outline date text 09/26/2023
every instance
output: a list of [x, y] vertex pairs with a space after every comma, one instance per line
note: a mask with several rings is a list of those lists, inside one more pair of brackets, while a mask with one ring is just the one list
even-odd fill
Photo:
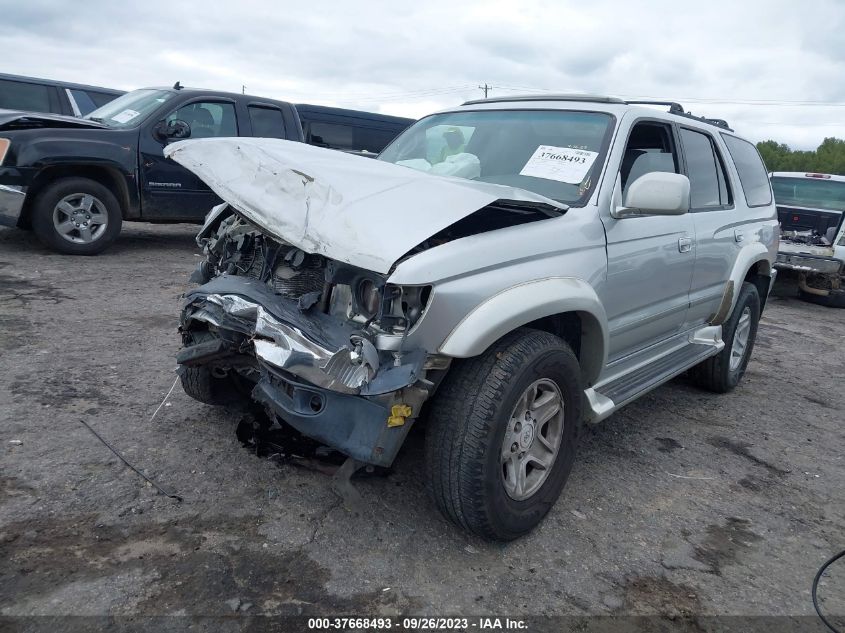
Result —
[[325, 617], [323, 618], [308, 618], [308, 630], [358, 630], [377, 631], [381, 630], [428, 631], [469, 631], [473, 630], [500, 631], [510, 630], [515, 631], [528, 629], [525, 620], [497, 617], [480, 617], [476, 618], [454, 617], [405, 617], [401, 618], [381, 617]]

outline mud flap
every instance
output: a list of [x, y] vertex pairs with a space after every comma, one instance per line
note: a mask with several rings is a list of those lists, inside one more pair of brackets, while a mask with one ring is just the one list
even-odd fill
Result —
[[342, 501], [345, 508], [349, 511], [355, 514], [359, 514], [363, 505], [363, 497], [351, 482], [351, 478], [355, 472], [364, 466], [364, 463], [349, 457], [333, 475], [331, 484], [332, 490]]

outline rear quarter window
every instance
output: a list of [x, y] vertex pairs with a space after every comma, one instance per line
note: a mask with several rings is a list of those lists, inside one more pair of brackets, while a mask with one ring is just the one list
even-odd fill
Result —
[[769, 205], [772, 201], [772, 191], [767, 172], [759, 153], [756, 147], [745, 140], [723, 133], [722, 137], [727, 146], [736, 167], [747, 204], [751, 207]]
[[307, 142], [315, 145], [327, 147], [334, 149], [351, 150], [356, 149], [354, 139], [354, 130], [352, 126], [339, 124], [314, 121], [308, 127]]
[[355, 136], [356, 149], [363, 150], [372, 153], [379, 153], [396, 137], [401, 130], [396, 131], [366, 127], [357, 127]]

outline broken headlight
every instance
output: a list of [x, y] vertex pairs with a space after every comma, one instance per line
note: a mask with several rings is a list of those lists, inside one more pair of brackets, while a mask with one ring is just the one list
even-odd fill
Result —
[[394, 332], [398, 333], [408, 330], [422, 316], [432, 290], [431, 286], [402, 286], [387, 284], [384, 276], [334, 261], [329, 260], [327, 264], [326, 280], [331, 286], [331, 290], [327, 312], [385, 332]]
[[422, 315], [428, 302], [431, 292], [431, 286], [397, 286], [389, 284], [385, 286], [383, 305], [383, 313], [380, 319], [380, 323], [383, 329], [401, 331], [409, 329], [417, 322]]
[[381, 296], [380, 289], [373, 280], [365, 278], [359, 281], [355, 290], [355, 303], [357, 312], [368, 319], [372, 319], [378, 316], [381, 300]]

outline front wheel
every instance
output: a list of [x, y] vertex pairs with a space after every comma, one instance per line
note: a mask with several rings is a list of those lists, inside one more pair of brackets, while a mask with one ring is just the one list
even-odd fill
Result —
[[87, 178], [73, 177], [60, 179], [44, 187], [33, 203], [32, 228], [40, 240], [47, 246], [61, 253], [76, 255], [93, 255], [101, 252], [115, 241], [121, 230], [122, 216], [118, 200], [108, 188], [98, 182]]
[[723, 337], [725, 345], [722, 351], [699, 364], [689, 372], [693, 381], [702, 388], [718, 393], [725, 393], [734, 389], [743, 377], [753, 349], [760, 316], [760, 297], [755, 284], [743, 282], [737, 301], [729, 319], [723, 325]]
[[[249, 395], [251, 388], [246, 386], [245, 379], [241, 378], [234, 370], [224, 371], [206, 366], [186, 366], [181, 368], [180, 375], [182, 386], [186, 394], [198, 401], [206, 404], [218, 406], [229, 406], [237, 408], [245, 406], [249, 401]], [[185, 334], [184, 341], [185, 347], [213, 340], [217, 337], [207, 330], [196, 330]]]
[[510, 541], [528, 532], [540, 522], [558, 498], [572, 468], [581, 419], [582, 386], [578, 361], [569, 346], [561, 338], [545, 332], [523, 329], [504, 337], [479, 357], [455, 363], [433, 402], [426, 430], [426, 467], [429, 490], [437, 506], [454, 523], [484, 538]]

